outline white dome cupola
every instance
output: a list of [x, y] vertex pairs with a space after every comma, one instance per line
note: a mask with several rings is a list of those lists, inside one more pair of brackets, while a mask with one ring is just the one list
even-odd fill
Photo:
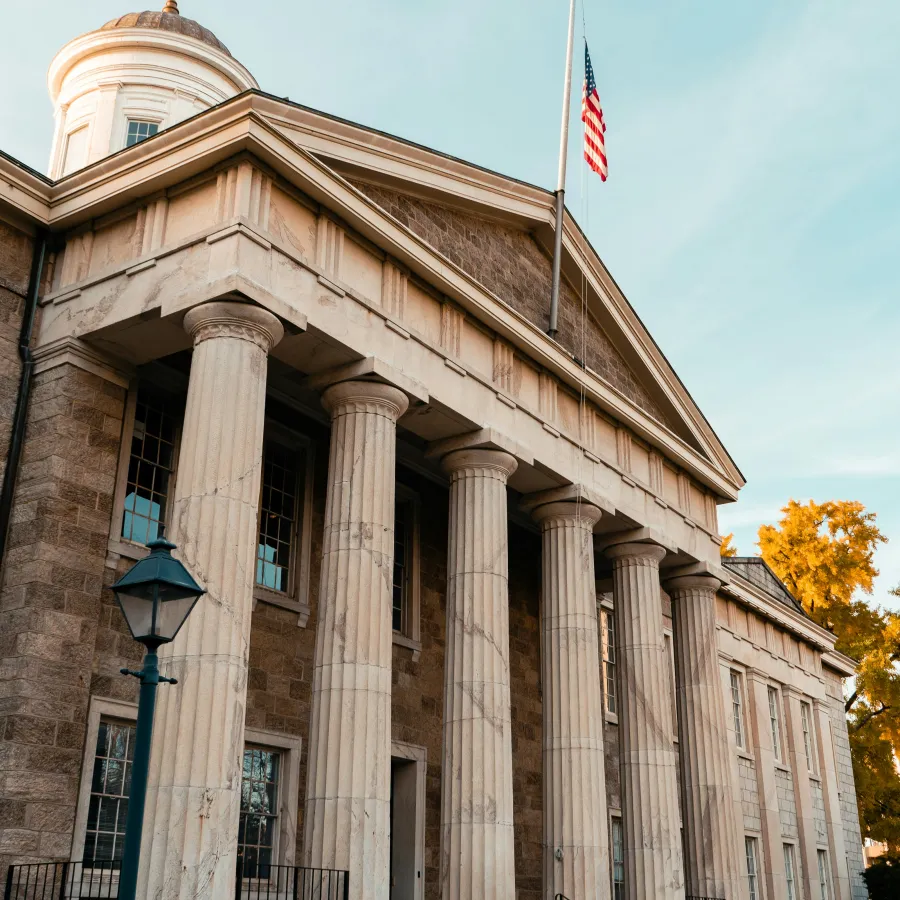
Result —
[[176, 0], [166, 0], [163, 10], [125, 14], [70, 42], [57, 53], [48, 72], [48, 88], [55, 110], [55, 128], [49, 168], [51, 178], [62, 177], [258, 85], [250, 72], [233, 57], [226, 46], [209, 30], [180, 14]]

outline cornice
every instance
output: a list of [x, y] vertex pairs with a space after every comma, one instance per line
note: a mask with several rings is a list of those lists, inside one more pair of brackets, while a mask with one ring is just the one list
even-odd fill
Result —
[[727, 570], [728, 580], [718, 591], [729, 595], [745, 606], [772, 622], [784, 628], [800, 639], [817, 647], [825, 653], [834, 653], [835, 635], [820, 626], [807, 616], [787, 607], [770, 597], [755, 585], [731, 570]]
[[[150, 140], [119, 152], [44, 188], [45, 203], [44, 222], [54, 231], [67, 230], [207, 171], [242, 152], [249, 152], [320, 204], [339, 213], [359, 234], [386, 250], [401, 263], [448, 296], [576, 390], [583, 385], [589, 398], [726, 500], [734, 500], [744, 481], [721, 463], [720, 453], [708, 456], [656, 420], [590, 370], [583, 369], [568, 352], [527, 319], [396, 220], [313, 153], [295, 143], [266, 114], [278, 100], [251, 91], [168, 129]], [[490, 197], [505, 197], [500, 213], [514, 217], [541, 216], [545, 222], [551, 214], [545, 191], [411, 145], [406, 145], [422, 171], [434, 170], [442, 160], [447, 170], [441, 177], [452, 180], [464, 177], [477, 184], [480, 204]], [[654, 379], [677, 380], [661, 353], [654, 357], [652, 341], [622, 295], [603, 291], [616, 313], [622, 340], [640, 344], [646, 366]], [[401, 142], [342, 122], [339, 130], [348, 140], [367, 134], [377, 150], [397, 156]], [[589, 281], [600, 289], [600, 277], [605, 271], [596, 255], [583, 265]], [[678, 397], [678, 414], [694, 424], [700, 414], [689, 397]], [[581, 256], [591, 248], [577, 245], [570, 235], [565, 244]], [[695, 427], [693, 433], [701, 447], [705, 442]], [[333, 121], [319, 114], [320, 121]]]

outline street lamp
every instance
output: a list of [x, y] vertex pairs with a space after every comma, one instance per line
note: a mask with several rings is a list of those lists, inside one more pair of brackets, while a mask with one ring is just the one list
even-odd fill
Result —
[[170, 555], [175, 545], [163, 537], [158, 537], [147, 544], [151, 554], [138, 562], [113, 585], [112, 589], [134, 639], [144, 645], [146, 649], [141, 672], [122, 668], [121, 673], [138, 678], [141, 682], [125, 837], [119, 881], [118, 900], [135, 900], [157, 684], [161, 682], [175, 684], [177, 680], [159, 675], [157, 650], [160, 645], [173, 640], [204, 590], [194, 579], [182, 563]]

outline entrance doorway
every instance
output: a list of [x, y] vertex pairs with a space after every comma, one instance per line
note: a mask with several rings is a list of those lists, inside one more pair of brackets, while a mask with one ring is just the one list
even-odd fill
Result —
[[394, 742], [392, 746], [391, 771], [391, 802], [390, 817], [391, 835], [390, 858], [390, 900], [421, 900], [424, 896], [424, 814], [426, 753], [425, 748]]

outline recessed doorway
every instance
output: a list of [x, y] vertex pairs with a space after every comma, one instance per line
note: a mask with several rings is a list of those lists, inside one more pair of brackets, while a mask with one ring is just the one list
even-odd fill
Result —
[[424, 896], [424, 874], [425, 776], [427, 763], [425, 748], [393, 741], [391, 763], [391, 811], [390, 900], [421, 900]]

